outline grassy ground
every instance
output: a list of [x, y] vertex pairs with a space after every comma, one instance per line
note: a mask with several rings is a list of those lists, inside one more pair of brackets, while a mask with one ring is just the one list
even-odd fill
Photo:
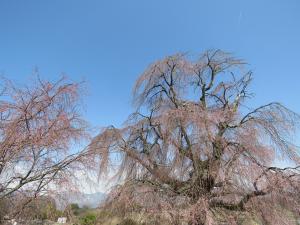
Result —
[[[174, 222], [160, 220], [160, 221], [156, 218], [145, 213], [132, 213], [125, 218], [121, 216], [111, 212], [98, 209], [86, 209], [82, 210], [77, 210], [71, 221], [65, 225], [169, 225]], [[234, 214], [230, 211], [221, 210], [214, 212], [215, 221], [217, 225], [229, 225], [228, 220], [226, 223], [226, 217], [231, 216], [238, 219], [238, 224], [241, 225], [264, 225], [264, 224], [259, 216], [250, 215], [249, 213], [236, 213]], [[300, 221], [296, 219], [295, 215], [288, 211], [284, 211], [283, 215], [285, 219], [290, 222], [288, 224], [296, 225], [300, 225]], [[60, 224], [54, 222], [48, 221], [49, 222], [43, 223], [43, 225], [60, 225]], [[33, 223], [32, 225], [41, 225], [41, 223]], [[178, 223], [178, 225], [184, 225], [184, 223]]]

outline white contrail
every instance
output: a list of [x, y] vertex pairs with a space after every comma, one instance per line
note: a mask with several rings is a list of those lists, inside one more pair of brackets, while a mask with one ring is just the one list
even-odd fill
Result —
[[242, 11], [239, 12], [238, 21], [238, 27], [241, 23], [241, 22], [243, 15]]

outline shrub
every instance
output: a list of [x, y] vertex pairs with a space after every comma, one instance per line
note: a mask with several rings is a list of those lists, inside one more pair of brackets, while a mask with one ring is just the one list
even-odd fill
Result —
[[90, 213], [86, 215], [85, 216], [80, 218], [80, 225], [95, 225], [96, 223], [96, 215], [92, 213]]

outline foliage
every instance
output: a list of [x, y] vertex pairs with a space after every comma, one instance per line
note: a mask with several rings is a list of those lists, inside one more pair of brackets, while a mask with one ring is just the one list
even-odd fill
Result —
[[90, 213], [86, 214], [83, 218], [82, 216], [79, 221], [80, 221], [80, 225], [95, 225], [96, 223], [96, 215], [92, 213]]
[[[87, 151], [75, 152], [70, 150], [71, 145], [87, 137], [86, 127], [88, 126], [79, 113], [79, 97], [80, 84], [67, 82], [64, 77], [56, 82], [51, 82], [42, 80], [38, 77], [31, 85], [21, 87], [6, 79], [2, 80], [0, 99], [0, 149], [0, 200], [4, 198], [13, 198], [19, 200], [14, 202], [15, 212], [10, 212], [13, 214], [20, 213], [26, 205], [30, 203], [32, 199], [39, 197], [40, 193], [44, 194], [49, 191], [53, 195], [53, 191], [68, 186], [69, 183], [74, 181], [74, 170], [79, 168], [83, 169], [86, 164], [81, 163], [87, 158]], [[17, 202], [22, 203], [22, 205], [17, 206]]]
[[74, 203], [70, 205], [70, 207], [72, 211], [72, 212], [75, 216], [79, 215], [81, 210], [78, 204]]
[[[272, 220], [280, 221], [276, 224], [290, 224], [287, 218], [281, 217], [276, 206], [281, 205], [295, 214], [299, 214], [300, 202], [299, 167], [300, 161], [299, 148], [291, 142], [291, 137], [299, 126], [299, 116], [279, 103], [273, 102], [253, 109], [246, 106], [246, 100], [254, 96], [248, 91], [252, 78], [252, 72], [245, 70], [245, 61], [235, 58], [230, 54], [218, 50], [205, 52], [198, 60], [189, 60], [185, 54], [172, 55], [150, 65], [138, 79], [134, 88], [134, 102], [137, 108], [123, 128], [108, 127], [95, 137], [89, 146], [89, 150], [99, 152], [100, 173], [111, 173], [116, 171], [115, 176], [124, 182], [112, 191], [107, 206], [119, 210], [121, 206], [126, 213], [137, 210], [137, 206], [150, 213], [162, 215], [174, 223], [177, 219], [187, 220], [191, 224], [216, 224], [214, 211], [219, 208], [236, 212], [256, 212], [267, 224]], [[274, 166], [273, 161], [279, 157], [288, 160], [293, 167], [280, 168]], [[227, 216], [227, 222], [234, 225], [237, 221], [237, 217]]]
[[80, 209], [79, 205], [76, 203], [72, 203], [70, 206], [72, 210], [76, 210]]

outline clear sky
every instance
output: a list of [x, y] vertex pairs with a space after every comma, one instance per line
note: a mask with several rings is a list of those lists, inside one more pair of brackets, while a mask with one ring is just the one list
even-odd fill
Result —
[[[50, 0], [46, 1], [36, 0], [0, 0], [0, 74], [19, 82], [25, 82], [32, 74], [37, 66], [43, 78], [56, 79], [63, 73], [74, 81], [87, 80], [88, 94], [85, 98], [85, 117], [94, 126], [121, 125], [131, 111], [131, 91], [135, 80], [145, 67], [155, 60], [177, 52], [186, 52], [196, 55], [207, 49], [216, 48], [232, 52], [237, 56], [246, 59], [254, 73], [254, 81], [251, 89], [257, 94], [255, 100], [251, 101], [251, 105], [256, 106], [273, 101], [279, 101], [300, 114], [300, 56], [300, 0], [151, 0]], [[103, 190], [101, 184], [98, 190]]]
[[42, 77], [52, 79], [58, 78], [63, 72], [76, 82], [83, 79], [87, 81], [88, 95], [85, 99], [86, 118], [93, 126], [120, 125], [131, 111], [131, 92], [134, 81], [144, 68], [154, 60], [179, 51], [188, 52], [196, 55], [206, 49], [217, 48], [232, 52], [248, 61], [254, 72], [254, 82], [251, 89], [256, 93], [256, 99], [250, 103], [256, 105], [275, 100], [283, 103], [295, 111], [300, 112], [300, 56], [300, 0], [294, 0], [183, 0], [71, 0], [51, 0], [47, 1], [35, 0], [0, 0], [0, 73], [19, 82], [24, 82], [33, 72], [35, 67], [38, 67]]

